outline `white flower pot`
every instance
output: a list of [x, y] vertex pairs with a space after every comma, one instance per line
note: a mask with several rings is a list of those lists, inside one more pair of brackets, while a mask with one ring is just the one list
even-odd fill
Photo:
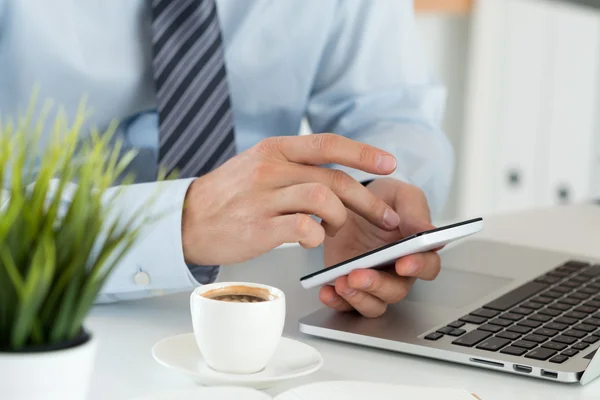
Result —
[[76, 346], [57, 350], [29, 352], [0, 352], [0, 399], [5, 400], [84, 400], [88, 397], [88, 389], [93, 368], [96, 348], [96, 341], [92, 335], [85, 343]]

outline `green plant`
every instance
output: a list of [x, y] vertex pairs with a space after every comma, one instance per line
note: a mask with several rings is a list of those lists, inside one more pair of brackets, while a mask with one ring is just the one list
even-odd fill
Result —
[[[46, 126], [46, 120], [53, 109], [45, 106], [36, 123], [32, 123], [35, 100], [25, 115], [19, 117], [17, 123], [0, 121], [0, 188], [6, 188], [0, 195], [0, 350], [15, 351], [73, 340], [83, 332], [83, 322], [104, 283], [117, 263], [138, 239], [142, 225], [150, 222], [147, 217], [109, 218], [109, 212], [114, 205], [114, 196], [107, 197], [107, 191], [123, 173], [135, 154], [130, 151], [125, 152], [120, 141], [112, 139], [116, 124], [105, 132], [96, 131], [82, 137], [81, 132], [86, 118], [84, 106], [80, 108], [72, 124], [68, 124], [64, 112], [53, 113], [53, 126]], [[52, 130], [48, 144], [38, 151], [43, 130]], [[128, 175], [121, 184], [132, 183], [133, 176]], [[72, 201], [64, 202], [64, 197], [70, 191]]]

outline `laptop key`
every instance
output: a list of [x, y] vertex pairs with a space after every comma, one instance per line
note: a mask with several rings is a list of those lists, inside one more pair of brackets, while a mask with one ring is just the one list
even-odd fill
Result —
[[549, 272], [545, 275], [561, 278], [564, 278], [570, 275], [570, 273], [568, 272], [566, 272], [554, 270], [554, 271]]
[[570, 305], [561, 303], [560, 303], [549, 304], [548, 308], [555, 309], [562, 311], [565, 311], [570, 309], [571, 307]]
[[597, 328], [596, 326], [584, 324], [585, 323], [583, 323], [573, 326], [573, 330], [574, 329], [582, 331], [587, 332], [587, 333], [595, 331]]
[[484, 306], [485, 308], [489, 308], [500, 311], [505, 311], [511, 308], [517, 304], [535, 295], [550, 286], [547, 284], [536, 282], [529, 282], [519, 287], [489, 303]]
[[453, 341], [452, 343], [458, 345], [469, 347], [473, 346], [485, 339], [486, 339], [492, 335], [492, 333], [484, 331], [478, 330], [474, 330]]
[[583, 300], [589, 299], [590, 295], [585, 293], [580, 292], [576, 292], [568, 296], [571, 298], [575, 298]]
[[600, 275], [600, 265], [595, 265], [591, 267], [584, 270], [585, 271], [580, 272], [580, 276], [581, 275], [589, 277], [595, 277], [599, 275]]
[[564, 295], [560, 292], [554, 290], [550, 290], [545, 292], [544, 292], [540, 295], [547, 297], [555, 299], [563, 296]]
[[503, 327], [496, 325], [488, 323], [480, 326], [477, 329], [489, 332], [496, 333], [502, 330], [504, 328]]
[[583, 275], [578, 275], [571, 278], [570, 277], [570, 281], [571, 281], [582, 283], [586, 283], [590, 281], [589, 277], [581, 276]]
[[514, 322], [509, 320], [501, 318], [497, 318], [488, 322], [492, 323], [491, 324], [499, 325], [503, 327], [506, 327], [512, 324]]
[[553, 341], [554, 341], [567, 344], [570, 345], [576, 342], [577, 340], [576, 338], [569, 336], [560, 335], [555, 337], [554, 336]]
[[562, 265], [563, 268], [570, 268], [574, 270], [576, 270], [589, 266], [590, 264], [586, 262], [575, 260], [569, 260]]
[[447, 334], [448, 334], [454, 330], [454, 328], [445, 326], [447, 327], [444, 327], [437, 330], [438, 333]]
[[573, 345], [572, 348], [578, 350], [585, 350], [588, 346], [589, 348], [589, 344], [584, 342], [580, 342]]
[[461, 321], [473, 324], [477, 324], [478, 325], [483, 323], [487, 321], [487, 319], [483, 317], [471, 315], [467, 315], [459, 319]]
[[448, 324], [449, 327], [458, 328], [460, 328], [465, 325], [465, 322], [458, 320]]
[[537, 314], [530, 316], [528, 319], [540, 322], [547, 322], [551, 320], [552, 318], [551, 316], [541, 314]]
[[582, 331], [571, 329], [564, 332], [563, 331], [563, 335], [570, 336], [580, 339], [586, 336], [586, 333]]
[[521, 334], [516, 332], [515, 332], [504, 331], [497, 334], [496, 337], [498, 337], [506, 339], [515, 340], [521, 337]]
[[511, 346], [507, 347], [506, 347], [500, 351], [500, 353], [512, 355], [519, 356], [523, 355], [527, 350], [523, 348]]
[[599, 341], [600, 339], [600, 337], [594, 336], [589, 336], [583, 339], [582, 338], [582, 342], [586, 343], [593, 344]]
[[510, 332], [514, 332], [518, 333], [523, 334], [529, 333], [532, 329], [533, 328], [517, 325], [507, 328], [506, 330]]
[[593, 325], [597, 327], [599, 327], [600, 325], [600, 319], [599, 319], [592, 317], [588, 319], [584, 321], [582, 321], [586, 324]]
[[551, 357], [555, 355], [558, 351], [546, 348], [540, 348], [542, 347], [535, 349], [524, 356], [528, 358], [539, 360], [546, 360]]
[[520, 340], [513, 343], [511, 344], [514, 346], [524, 348], [529, 350], [537, 346], [537, 343], [524, 340]]
[[570, 306], [577, 305], [582, 301], [581, 299], [577, 299], [569, 297], [568, 297], [558, 300], [558, 303], [570, 305]]
[[571, 325], [576, 323], [579, 322], [578, 319], [573, 318], [564, 316], [556, 319], [554, 322], [556, 322], [564, 324]]
[[465, 332], [466, 334], [466, 330], [462, 329], [455, 328], [452, 332], [449, 333], [450, 336], [455, 336], [455, 337], [463, 335]]
[[556, 336], [557, 333], [558, 335], [558, 331], [550, 329], [544, 328], [540, 328], [533, 332], [533, 334], [547, 336], [547, 337], [551, 337]]
[[543, 276], [534, 280], [534, 282], [542, 283], [553, 284], [560, 281], [561, 279], [562, 278], [552, 276], [550, 275], [546, 275], [544, 276]]
[[560, 285], [558, 286], [553, 288], [553, 290], [562, 293], [563, 295], [566, 293], [570, 292], [572, 289], [572, 287], [562, 286], [564, 285]]
[[582, 319], [588, 316], [588, 314], [580, 312], [574, 311], [570, 311], [572, 312], [565, 313], [564, 316], [571, 318]]
[[549, 362], [556, 363], [560, 364], [569, 359], [567, 357], [563, 355], [557, 355], [551, 358], [550, 358]]
[[600, 282], [598, 281], [595, 282], [588, 285], [590, 288], [594, 288], [600, 290]]
[[513, 321], [517, 321], [523, 318], [525, 316], [509, 312], [501, 315], [500, 317], [506, 319]]
[[510, 340], [501, 338], [493, 337], [485, 340], [480, 344], [476, 346], [476, 348], [486, 350], [492, 351], [496, 351], [510, 343]]
[[525, 326], [532, 328], [537, 328], [542, 325], [542, 323], [537, 321], [533, 321], [533, 320], [528, 319], [526, 320], [525, 320], [518, 322], [518, 325]]
[[540, 347], [548, 348], [559, 351], [564, 350], [567, 346], [567, 345], [562, 343], [551, 341], [546, 343], [545, 343]]
[[554, 299], [542, 296], [540, 296], [533, 298], [531, 301], [538, 303], [545, 304], [551, 303], [553, 300]]
[[564, 329], [568, 328], [568, 325], [566, 324], [556, 322], [552, 322], [545, 325], [544, 328], [549, 329], [560, 331], [564, 330]]
[[564, 281], [560, 286], [571, 288], [575, 288], [580, 286], [580, 284], [579, 282], [569, 281]]
[[586, 293], [592, 295], [594, 295], [600, 292], [600, 289], [591, 287], [587, 286], [589, 287], [587, 287], [580, 289], [579, 288], [579, 292]]
[[587, 313], [590, 314], [596, 312], [598, 309], [594, 307], [582, 306], [575, 308], [574, 311], [579, 312]]
[[517, 307], [509, 311], [512, 313], [524, 315], [528, 315], [534, 312], [532, 309], [525, 308], [521, 307]]
[[430, 340], [434, 341], [439, 339], [444, 336], [444, 335], [438, 332], [433, 332], [424, 337], [426, 340]]
[[561, 355], [566, 355], [564, 356], [570, 357], [575, 355], [579, 353], [579, 351], [575, 349], [570, 348], [562, 352]]
[[480, 309], [470, 313], [470, 315], [474, 315], [476, 316], [488, 318], [492, 318], [498, 315], [499, 313], [500, 312], [491, 309], [487, 309], [481, 308], [483, 309]]
[[523, 336], [523, 340], [539, 343], [545, 342], [549, 338], [546, 336], [535, 334], [531, 334], [524, 337]]
[[555, 309], [550, 308], [546, 308], [541, 310], [540, 311], [539, 309], [538, 314], [548, 315], [552, 317], [555, 317], [561, 314], [562, 312], [562, 311]]
[[583, 304], [583, 306], [593, 307], [598, 308], [600, 308], [600, 301], [592, 300]]
[[543, 304], [534, 302], [532, 300], [521, 305], [522, 307], [538, 310], [544, 306]]

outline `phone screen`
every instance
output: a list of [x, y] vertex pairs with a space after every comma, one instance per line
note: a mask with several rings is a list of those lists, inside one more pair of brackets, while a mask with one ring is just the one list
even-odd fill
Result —
[[448, 225], [417, 233], [404, 238], [400, 240], [383, 246], [369, 251], [344, 261], [318, 271], [305, 276], [300, 279], [302, 281], [316, 276], [349, 263], [371, 255], [391, 247], [410, 240], [420, 236], [453, 228], [464, 225], [470, 224], [475, 222], [482, 221], [482, 218], [476, 218]]

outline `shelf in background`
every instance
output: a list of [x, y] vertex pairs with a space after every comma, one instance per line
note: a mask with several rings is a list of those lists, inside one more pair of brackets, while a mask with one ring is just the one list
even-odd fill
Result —
[[415, 10], [419, 13], [445, 13], [460, 14], [469, 13], [473, 6], [474, 0], [414, 0]]

